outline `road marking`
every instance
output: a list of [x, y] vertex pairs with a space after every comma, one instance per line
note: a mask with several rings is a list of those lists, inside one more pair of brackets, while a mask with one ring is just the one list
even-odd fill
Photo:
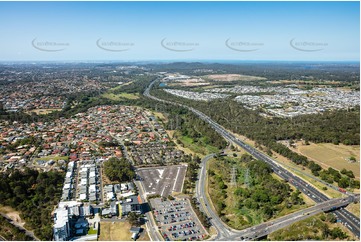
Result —
[[163, 196], [164, 191], [166, 187], [167, 186], [164, 186], [162, 191], [161, 196]]
[[180, 169], [180, 167], [178, 167], [177, 173], [174, 183], [172, 190], [173, 192], [175, 189], [175, 188], [177, 181]]
[[[159, 173], [159, 177], [161, 180], [163, 175], [164, 169], [157, 169], [157, 170]], [[153, 173], [152, 172], [152, 174], [153, 174]]]
[[150, 223], [150, 221], [148, 221], [145, 223], [146, 227], [147, 233], [149, 237], [151, 240], [152, 241], [154, 241], [151, 235], [150, 231], [148, 227], [148, 223]]

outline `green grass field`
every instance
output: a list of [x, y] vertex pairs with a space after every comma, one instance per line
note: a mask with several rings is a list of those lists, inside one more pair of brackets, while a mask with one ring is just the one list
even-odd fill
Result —
[[116, 94], [107, 92], [107, 93], [102, 94], [102, 97], [115, 101], [119, 101], [123, 99], [129, 99], [134, 100], [139, 98], [139, 96], [135, 94], [125, 93]]
[[[178, 139], [183, 143], [184, 147], [189, 149], [196, 153], [202, 154], [204, 155], [212, 153], [218, 152], [218, 150], [216, 147], [209, 145], [203, 145], [198, 142], [193, 142], [195, 141], [191, 138], [187, 136], [182, 136]], [[202, 143], [202, 138], [201, 141]]]

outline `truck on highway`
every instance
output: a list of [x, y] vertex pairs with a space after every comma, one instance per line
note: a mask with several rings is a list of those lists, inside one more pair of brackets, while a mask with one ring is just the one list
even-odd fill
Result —
[[338, 190], [343, 193], [346, 193], [346, 190], [342, 188], [339, 188]]
[[329, 211], [333, 211], [337, 209], [337, 207], [333, 206], [335, 207], [331, 207], [329, 210]]

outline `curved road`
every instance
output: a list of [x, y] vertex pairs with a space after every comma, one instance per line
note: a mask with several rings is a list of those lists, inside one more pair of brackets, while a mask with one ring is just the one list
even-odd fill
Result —
[[230, 237], [232, 232], [231, 231], [232, 229], [222, 222], [218, 215], [216, 214], [212, 208], [211, 209], [212, 204], [209, 200], [207, 195], [206, 194], [205, 184], [206, 178], [206, 171], [207, 173], [206, 165], [208, 161], [209, 160], [214, 157], [214, 153], [206, 156], [202, 159], [201, 168], [198, 181], [196, 184], [196, 191], [197, 197], [202, 206], [201, 206], [203, 210], [207, 215], [208, 217], [212, 218], [211, 222], [214, 227], [217, 231], [217, 236], [213, 239], [216, 240], [223, 240], [224, 238], [228, 238]]
[[354, 197], [350, 196], [346, 198], [341, 198], [333, 199], [317, 204], [316, 205], [284, 216], [249, 228], [242, 230], [235, 230], [223, 223], [213, 210], [211, 203], [206, 195], [205, 183], [206, 179], [206, 167], [207, 163], [215, 154], [210, 154], [203, 158], [199, 175], [199, 179], [196, 185], [196, 193], [201, 205], [202, 210], [210, 217], [212, 217], [211, 223], [218, 232], [217, 236], [212, 238], [214, 240], [252, 240], [260, 238], [278, 230], [288, 226], [293, 223], [297, 222], [315, 215], [319, 213], [334, 210], [338, 208], [346, 206], [354, 201]]
[[[299, 190], [306, 195], [311, 199], [317, 203], [320, 203], [331, 200], [328, 197], [313, 186], [299, 177], [295, 175], [283, 167], [275, 160], [256, 149], [250, 146], [242, 141], [238, 139], [231, 133], [203, 113], [189, 106], [165, 100], [160, 99], [149, 94], [149, 92], [155, 82], [154, 80], [147, 88], [144, 92], [144, 96], [146, 96], [154, 100], [161, 102], [179, 106], [183, 107], [191, 111], [195, 114], [200, 118], [206, 122], [218, 133], [228, 141], [234, 143], [238, 146], [242, 148], [252, 155], [257, 159], [265, 162], [270, 165], [275, 174], [276, 174], [283, 179], [288, 181]], [[344, 224], [355, 236], [360, 237], [360, 219], [351, 213], [346, 210], [342, 209], [333, 212], [340, 222]], [[229, 232], [225, 231], [227, 232], [222, 232], [226, 235]], [[351, 195], [356, 197], [356, 195], [352, 194]]]

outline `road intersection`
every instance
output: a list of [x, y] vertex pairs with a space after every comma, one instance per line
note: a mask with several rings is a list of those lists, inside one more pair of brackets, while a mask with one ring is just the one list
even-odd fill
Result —
[[212, 218], [211, 222], [219, 234], [215, 237], [211, 239], [216, 240], [251, 240], [263, 237], [275, 231], [288, 226], [293, 223], [297, 222], [322, 212], [333, 210], [337, 208], [343, 207], [354, 201], [354, 197], [352, 196], [345, 198], [332, 199], [321, 203], [316, 204], [316, 205], [273, 220], [242, 230], [235, 230], [226, 225], [215, 213], [212, 208], [212, 205], [206, 193], [205, 184], [207, 174], [206, 170], [207, 162], [214, 157], [214, 154], [210, 154], [202, 159], [201, 168], [199, 175], [199, 180], [196, 186], [196, 195], [200, 202], [201, 209], [210, 217]]
[[[328, 197], [313, 186], [298, 176], [292, 173], [286, 169], [275, 160], [238, 139], [231, 133], [203, 113], [193, 108], [183, 104], [160, 99], [151, 95], [150, 94], [150, 90], [156, 81], [153, 81], [144, 92], [144, 95], [154, 100], [161, 102], [183, 107], [189, 110], [206, 122], [218, 133], [228, 141], [242, 148], [257, 159], [269, 164], [274, 173], [283, 179], [288, 181], [299, 190], [317, 203], [322, 204], [318, 211], [320, 212], [328, 210], [322, 210], [328, 207], [322, 202], [332, 202]], [[340, 209], [332, 212], [356, 237], [360, 238], [360, 219], [348, 211], [343, 209]], [[212, 216], [212, 223], [216, 228], [220, 237], [214, 239], [235, 239], [238, 237], [232, 237], [232, 231], [220, 220], [218, 216], [214, 216], [215, 214], [211, 208], [206, 212]], [[344, 201], [350, 203], [350, 201], [359, 199], [359, 195], [352, 194]], [[207, 198], [200, 187], [198, 190], [203, 201], [207, 201]], [[206, 172], [206, 167], [202, 164], [201, 174]], [[341, 205], [336, 207], [338, 208], [346, 205], [339, 201]], [[256, 238], [256, 234], [252, 234], [252, 238]], [[306, 218], [306, 215], [299, 217], [302, 218]], [[258, 239], [261, 233], [257, 234]], [[208, 203], [205, 207], [210, 207]], [[274, 226], [278, 229], [282, 227]], [[246, 239], [251, 239], [251, 236]]]

